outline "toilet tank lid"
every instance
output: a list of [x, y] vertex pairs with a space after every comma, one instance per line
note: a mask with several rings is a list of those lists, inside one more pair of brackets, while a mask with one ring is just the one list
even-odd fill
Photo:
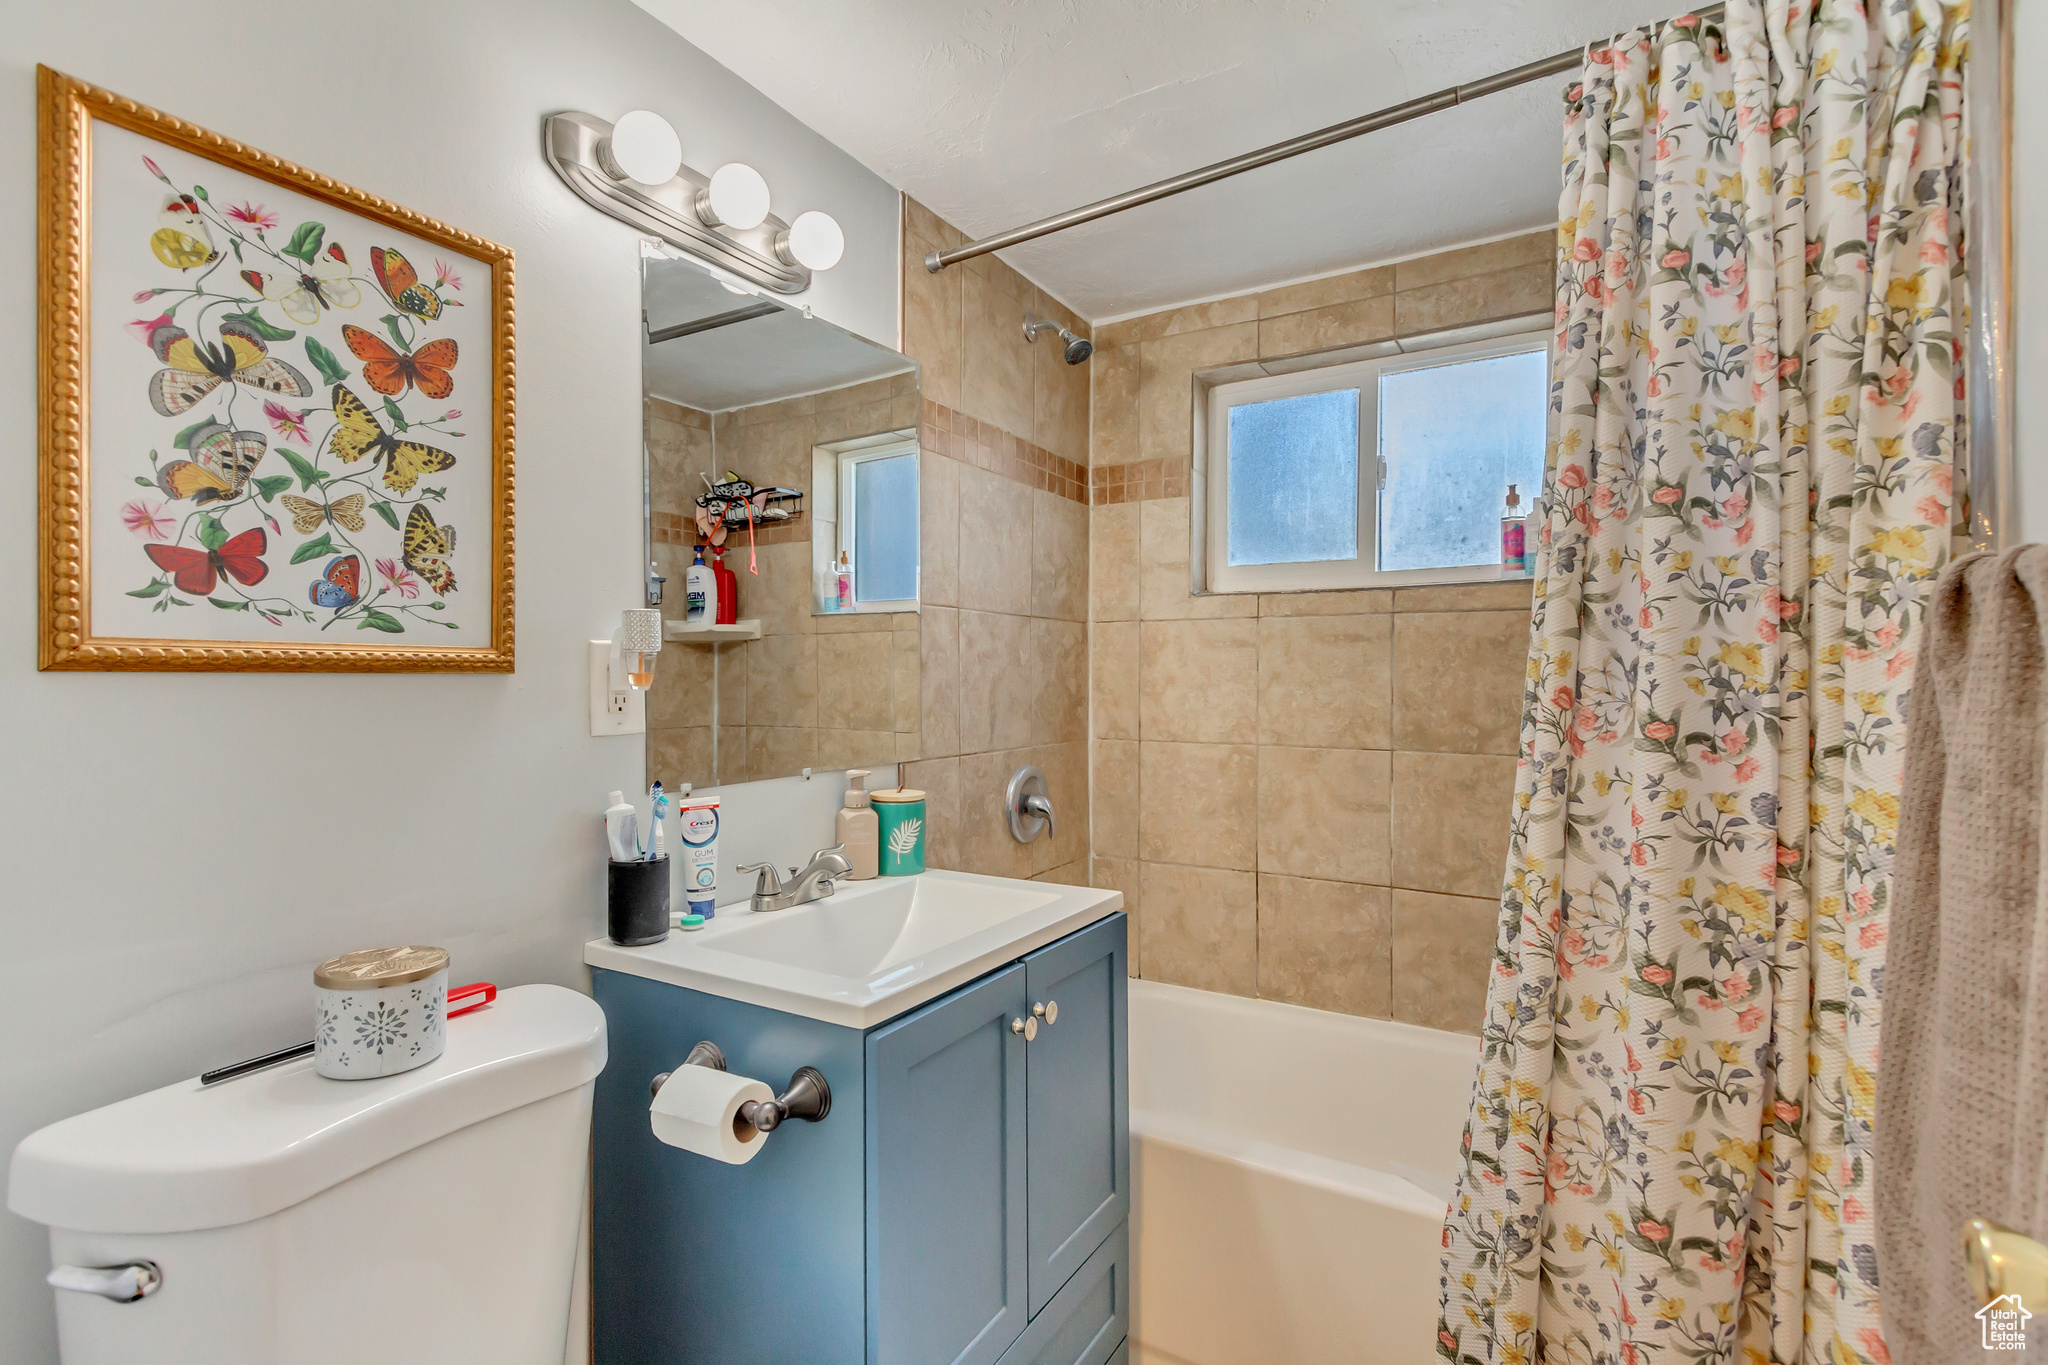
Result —
[[553, 985], [532, 985], [502, 990], [493, 1005], [448, 1021], [446, 1050], [437, 1061], [401, 1074], [368, 1080], [333, 1081], [316, 1075], [310, 1058], [202, 1089], [196, 1077], [49, 1125], [25, 1138], [13, 1152], [6, 1204], [21, 1217], [66, 1230], [108, 1233], [168, 1233], [234, 1225], [275, 1213], [436, 1138], [592, 1081], [606, 1064], [607, 1038], [604, 1013], [590, 997]]

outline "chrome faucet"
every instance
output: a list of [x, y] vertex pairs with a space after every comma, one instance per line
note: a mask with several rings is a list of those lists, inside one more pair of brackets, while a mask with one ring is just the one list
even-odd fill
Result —
[[786, 885], [781, 881], [774, 865], [769, 862], [741, 865], [736, 869], [741, 873], [757, 874], [756, 888], [750, 899], [750, 908], [756, 912], [775, 911], [798, 906], [833, 895], [835, 890], [833, 878], [850, 874], [852, 865], [844, 856], [845, 845], [841, 844], [815, 852], [806, 866], [800, 870], [794, 867], [790, 869], [792, 880]]

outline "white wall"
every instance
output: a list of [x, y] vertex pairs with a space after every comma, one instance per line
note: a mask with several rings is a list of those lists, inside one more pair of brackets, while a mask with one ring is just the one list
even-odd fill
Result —
[[2014, 0], [2014, 138], [2013, 158], [2015, 380], [2017, 384], [2016, 459], [2021, 541], [2048, 541], [2048, 388], [2040, 380], [2048, 371], [2048, 84], [2041, 75], [2048, 67], [2048, 4], [2041, 0]]
[[[746, 159], [776, 187], [778, 213], [822, 206], [845, 226], [849, 253], [808, 297], [820, 315], [889, 345], [897, 338], [896, 196], [889, 187], [625, 0], [163, 6], [135, 0], [0, 0], [0, 317], [0, 568], [12, 589], [0, 598], [0, 1154], [44, 1123], [307, 1035], [311, 964], [340, 951], [409, 940], [448, 947], [459, 979], [585, 983], [579, 945], [602, 931], [603, 870], [594, 817], [607, 791], [644, 783], [641, 739], [588, 737], [583, 644], [638, 601], [640, 423], [635, 234], [573, 198], [540, 155], [542, 115], [570, 107], [610, 116], [644, 104], [674, 121], [696, 166]], [[513, 247], [518, 254], [518, 673], [508, 677], [77, 674], [36, 672], [35, 63], [43, 62]], [[0, 1213], [0, 1360], [56, 1361], [41, 1230]], [[786, 862], [829, 834], [830, 797], [791, 835]], [[742, 810], [774, 810], [779, 797], [763, 788]]]

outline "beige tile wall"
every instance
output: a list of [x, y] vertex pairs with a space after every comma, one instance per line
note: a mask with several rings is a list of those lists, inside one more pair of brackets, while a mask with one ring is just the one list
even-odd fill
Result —
[[1539, 234], [1119, 322], [1099, 328], [1093, 382], [1089, 592], [1095, 884], [1123, 890], [1136, 930], [1132, 969], [1148, 978], [1439, 1027], [1476, 1032], [1491, 959], [1512, 797], [1530, 592], [1526, 584], [1272, 595], [1197, 596], [1191, 591], [1188, 482], [1195, 373], [1243, 363], [1279, 360], [1547, 311], [1552, 298], [1552, 234]]
[[[751, 552], [745, 531], [728, 536], [725, 565], [738, 577], [740, 614], [763, 622], [761, 640], [720, 644], [715, 657], [718, 729], [715, 773], [709, 700], [714, 692], [714, 653], [709, 645], [672, 642], [664, 648], [648, 703], [648, 768], [650, 779], [704, 785], [793, 775], [805, 767], [836, 768], [888, 763], [922, 753], [921, 624], [918, 613], [817, 616], [812, 609], [810, 525], [803, 515], [761, 533]], [[651, 500], [656, 519], [655, 555], [673, 601], [680, 597], [696, 537], [692, 517], [702, 475], [733, 468], [757, 484], [811, 489], [814, 445], [919, 425], [921, 412], [914, 373], [713, 415], [655, 398], [646, 400]]]
[[[905, 200], [902, 349], [921, 364], [924, 405], [922, 442], [922, 759], [904, 766], [903, 781], [927, 791], [928, 857], [932, 865], [991, 874], [1088, 883], [1090, 789], [1088, 784], [1089, 368], [1066, 366], [1050, 339], [1027, 345], [1021, 331], [1025, 313], [1052, 318], [1086, 336], [1088, 325], [1003, 262], [987, 256], [932, 276], [921, 263], [927, 252], [964, 243], [965, 236], [915, 202]], [[1057, 837], [1019, 846], [1008, 834], [1001, 798], [1011, 772], [1027, 763], [1046, 773], [1058, 818]]]

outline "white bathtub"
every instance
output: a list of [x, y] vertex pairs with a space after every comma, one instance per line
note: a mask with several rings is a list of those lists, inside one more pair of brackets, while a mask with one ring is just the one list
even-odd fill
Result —
[[1433, 1365], [1442, 1220], [1480, 1045], [1474, 1037], [1135, 980], [1130, 983], [1130, 1076], [1133, 1165], [1133, 1365]]

